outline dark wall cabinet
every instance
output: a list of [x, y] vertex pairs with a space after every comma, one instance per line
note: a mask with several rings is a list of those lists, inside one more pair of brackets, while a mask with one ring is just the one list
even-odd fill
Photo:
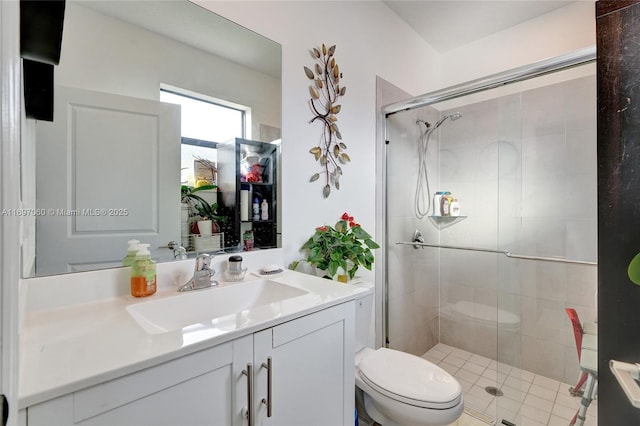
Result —
[[218, 184], [222, 198], [219, 202], [222, 211], [231, 219], [221, 227], [225, 234], [225, 247], [245, 246], [244, 237], [250, 231], [254, 248], [277, 248], [277, 165], [279, 153], [279, 145], [237, 138], [232, 141], [218, 145], [218, 159], [220, 164], [234, 164], [236, 167], [226, 167], [218, 171]]

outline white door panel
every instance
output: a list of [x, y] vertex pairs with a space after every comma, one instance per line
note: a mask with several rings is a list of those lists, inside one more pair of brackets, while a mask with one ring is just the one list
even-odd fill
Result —
[[38, 275], [119, 265], [126, 252], [126, 241], [133, 238], [150, 243], [153, 257], [159, 260], [169, 260], [172, 253], [167, 249], [157, 249], [171, 240], [180, 241], [180, 198], [179, 194], [180, 152], [180, 106], [160, 102], [58, 86], [55, 89], [54, 123], [38, 122], [37, 127], [37, 207], [42, 214], [37, 217], [36, 230], [37, 234], [36, 269]]

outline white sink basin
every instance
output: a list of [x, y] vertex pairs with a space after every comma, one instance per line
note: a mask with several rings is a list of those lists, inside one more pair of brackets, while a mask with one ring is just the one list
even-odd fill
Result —
[[172, 296], [155, 300], [130, 305], [126, 308], [130, 315], [149, 333], [156, 334], [179, 329], [198, 323], [210, 322], [215, 319], [283, 301], [291, 298], [308, 294], [307, 291], [273, 281], [261, 279], [184, 293], [178, 293]]

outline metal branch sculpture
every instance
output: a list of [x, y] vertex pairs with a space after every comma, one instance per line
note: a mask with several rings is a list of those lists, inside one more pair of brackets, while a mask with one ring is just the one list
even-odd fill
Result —
[[337, 116], [341, 110], [341, 105], [337, 103], [339, 97], [344, 96], [346, 92], [346, 87], [338, 85], [342, 76], [334, 56], [336, 45], [327, 48], [323, 43], [321, 49], [313, 48], [311, 54], [315, 61], [314, 69], [305, 66], [304, 70], [307, 77], [315, 82], [309, 86], [310, 97], [309, 105], [314, 115], [309, 124], [318, 121], [324, 125], [319, 146], [312, 147], [310, 152], [323, 168], [322, 172], [313, 174], [310, 179], [310, 183], [320, 179], [321, 174], [325, 174], [325, 184], [323, 188], [323, 195], [325, 199], [331, 194], [331, 184], [339, 191], [340, 187], [340, 178], [342, 171], [340, 164], [344, 165], [350, 162], [350, 156], [345, 152], [347, 147], [343, 140], [337, 124]]

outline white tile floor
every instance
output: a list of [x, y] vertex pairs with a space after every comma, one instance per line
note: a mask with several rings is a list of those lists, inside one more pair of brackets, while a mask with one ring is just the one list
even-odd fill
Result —
[[[580, 404], [580, 398], [570, 396], [568, 390], [572, 385], [564, 383], [539, 375], [503, 364], [487, 358], [440, 343], [423, 355], [424, 358], [436, 364], [454, 376], [460, 383], [464, 391], [465, 406], [497, 420], [495, 424], [500, 425], [503, 418], [519, 426], [566, 426], [577, 411]], [[597, 399], [591, 403], [588, 411], [585, 426], [597, 426]], [[466, 415], [451, 426], [487, 424], [478, 422]], [[505, 395], [496, 398], [485, 391], [486, 386], [498, 387]]]

